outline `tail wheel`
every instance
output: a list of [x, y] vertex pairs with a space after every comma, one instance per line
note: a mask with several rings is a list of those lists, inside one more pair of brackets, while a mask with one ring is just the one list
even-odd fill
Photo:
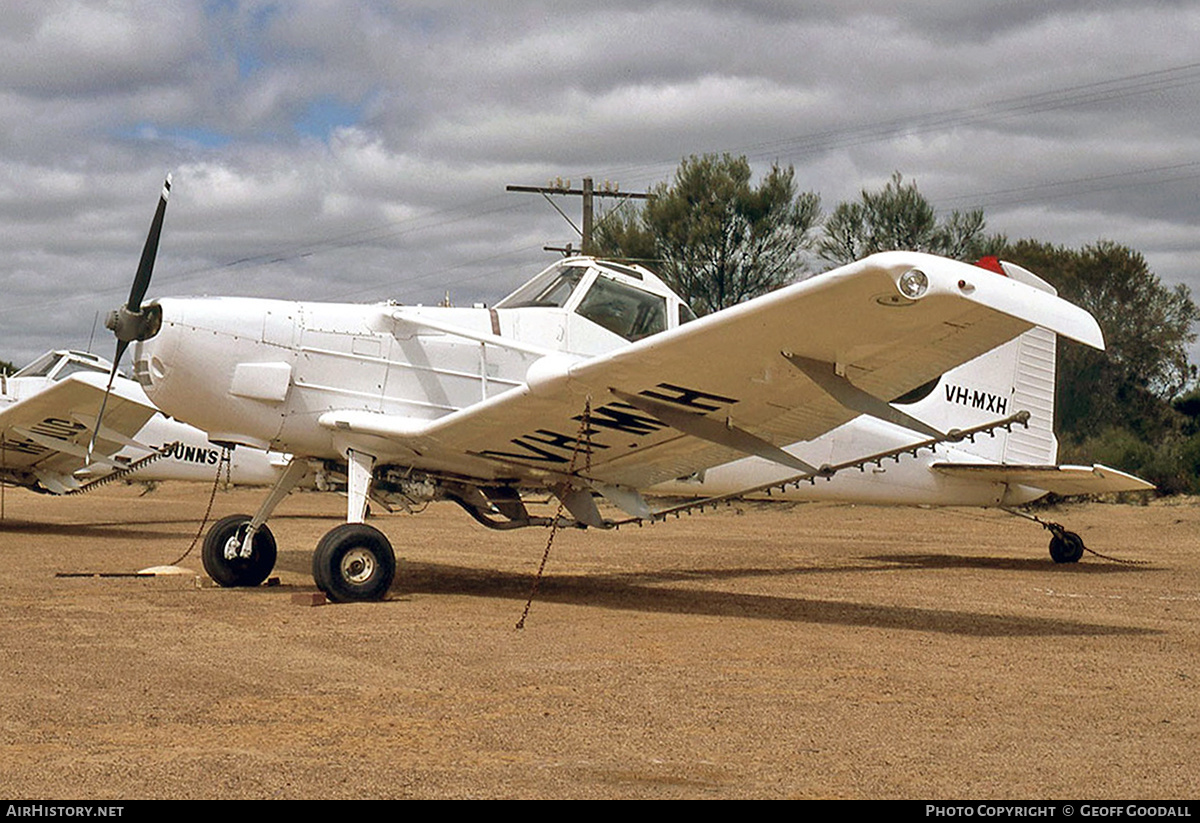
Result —
[[1057, 563], [1076, 563], [1082, 558], [1085, 548], [1082, 538], [1076, 533], [1064, 530], [1059, 533], [1055, 533], [1050, 542], [1049, 549], [1052, 559]]
[[251, 587], [260, 585], [269, 575], [274, 567], [277, 555], [276, 542], [270, 530], [264, 524], [256, 531], [248, 557], [242, 550], [241, 544], [252, 518], [248, 515], [240, 514], [226, 517], [217, 522], [206, 534], [202, 550], [202, 559], [205, 570], [212, 579], [222, 587]]
[[396, 564], [394, 552], [388, 539], [376, 528], [360, 523], [348, 523], [334, 528], [321, 539], [313, 555], [313, 576], [317, 586], [334, 602], [343, 602], [379, 600], [385, 597], [395, 576]]

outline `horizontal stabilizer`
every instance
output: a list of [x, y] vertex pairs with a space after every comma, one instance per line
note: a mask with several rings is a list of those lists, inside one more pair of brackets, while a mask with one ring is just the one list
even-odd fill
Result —
[[1153, 490], [1155, 485], [1124, 472], [1103, 465], [1083, 466], [971, 464], [963, 463], [935, 463], [932, 468], [945, 474], [1013, 485], [1024, 485], [1062, 496], [1099, 494]]

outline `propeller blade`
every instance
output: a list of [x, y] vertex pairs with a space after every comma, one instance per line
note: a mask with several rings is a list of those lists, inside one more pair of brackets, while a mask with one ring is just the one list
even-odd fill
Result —
[[94, 428], [87, 447], [87, 458], [90, 463], [113, 384], [121, 359], [133, 339], [143, 339], [156, 333], [158, 318], [149, 310], [142, 312], [142, 302], [148, 289], [156, 257], [170, 191], [172, 178], [169, 173], [164, 182], [160, 197], [142, 252], [127, 304], [117, 311], [111, 313], [105, 324], [117, 336], [117, 345], [112, 367]]
[[130, 313], [140, 312], [142, 301], [148, 288], [153, 270], [162, 229], [166, 207], [170, 192], [172, 178], [169, 173], [165, 180], [155, 214], [152, 221], [126, 307]]
[[92, 464], [92, 456], [104, 416], [107, 403], [118, 368], [120, 360], [129, 345], [128, 341], [118, 339], [116, 352], [108, 381], [96, 419], [96, 423], [87, 446], [87, 464]]

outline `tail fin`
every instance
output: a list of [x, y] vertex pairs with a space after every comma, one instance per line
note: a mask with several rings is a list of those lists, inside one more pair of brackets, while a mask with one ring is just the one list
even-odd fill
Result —
[[[974, 443], [965, 441], [956, 447], [989, 462], [1029, 465], [1051, 465], [1056, 462], [1058, 443], [1053, 431], [1056, 378], [1056, 334], [1046, 329], [1038, 327], [942, 375], [925, 395], [909, 400], [913, 393], [894, 402], [909, 413], [943, 431], [969, 428], [1024, 410], [1031, 414], [1028, 427], [1015, 426], [1011, 432], [997, 431], [994, 437], [978, 436]], [[997, 270], [1013, 279], [1052, 293], [1054, 288], [1033, 273], [1013, 264], [992, 259], [985, 267]]]

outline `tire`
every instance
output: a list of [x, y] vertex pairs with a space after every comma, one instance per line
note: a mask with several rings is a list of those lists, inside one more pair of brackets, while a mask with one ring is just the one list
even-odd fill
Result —
[[1083, 557], [1085, 547], [1082, 538], [1074, 532], [1064, 531], [1060, 535], [1056, 534], [1051, 539], [1049, 548], [1051, 556], [1055, 563], [1076, 563]]
[[334, 528], [321, 539], [313, 555], [313, 577], [318, 587], [334, 602], [376, 601], [385, 597], [395, 576], [396, 560], [390, 541], [376, 528], [360, 523], [347, 523]]
[[230, 515], [217, 522], [206, 534], [203, 545], [202, 556], [204, 569], [217, 584], [223, 587], [252, 587], [260, 585], [269, 575], [274, 567], [277, 555], [276, 543], [272, 533], [265, 524], [256, 531], [250, 556], [228, 559], [225, 555], [225, 547], [231, 539], [244, 535], [247, 527], [252, 518], [248, 515]]

